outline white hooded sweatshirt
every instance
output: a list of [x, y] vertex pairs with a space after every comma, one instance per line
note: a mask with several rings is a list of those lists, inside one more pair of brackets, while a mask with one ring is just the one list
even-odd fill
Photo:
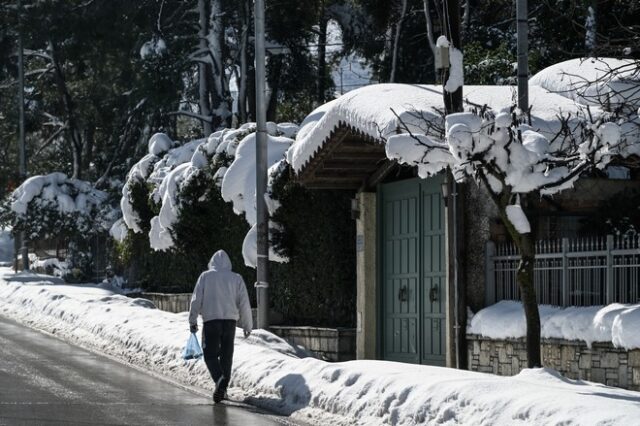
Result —
[[243, 278], [238, 274], [233, 272], [231, 262], [225, 250], [219, 250], [214, 254], [209, 263], [209, 270], [202, 273], [195, 286], [190, 305], [189, 320], [190, 325], [197, 324], [197, 317], [201, 314], [204, 322], [217, 319], [232, 320], [238, 321], [238, 326], [247, 331], [251, 331], [253, 327], [252, 312], [247, 292]]

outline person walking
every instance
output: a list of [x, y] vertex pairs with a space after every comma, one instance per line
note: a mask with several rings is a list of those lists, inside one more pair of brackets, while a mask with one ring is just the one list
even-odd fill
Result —
[[240, 275], [232, 271], [231, 262], [225, 250], [218, 250], [209, 261], [209, 269], [201, 274], [196, 283], [191, 300], [189, 316], [190, 331], [195, 334], [198, 330], [197, 319], [200, 314], [203, 320], [202, 345], [205, 363], [215, 384], [213, 399], [216, 404], [225, 397], [227, 387], [230, 381], [233, 357], [236, 324], [243, 329], [245, 338], [249, 336], [253, 327], [252, 312], [244, 280]]

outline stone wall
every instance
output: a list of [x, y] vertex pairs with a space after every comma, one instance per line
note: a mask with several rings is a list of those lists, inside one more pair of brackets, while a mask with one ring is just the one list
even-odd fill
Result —
[[164, 311], [176, 313], [189, 311], [191, 297], [191, 293], [168, 294], [160, 293], [142, 292], [144, 293], [130, 294], [129, 297], [140, 297], [152, 301], [157, 308]]
[[[590, 349], [584, 342], [551, 339], [542, 339], [542, 354], [544, 366], [552, 368], [558, 371], [567, 378], [586, 380], [633, 390], [640, 391], [640, 349], [628, 351], [620, 348], [616, 348], [610, 343], [594, 343]], [[468, 349], [468, 366], [470, 370], [508, 376], [517, 374], [527, 366], [526, 346], [524, 338], [516, 339], [494, 340], [474, 335], [467, 335]]]
[[356, 334], [355, 329], [349, 328], [339, 328], [335, 329], [327, 328], [286, 326], [270, 326], [269, 330], [292, 344], [301, 346], [313, 353], [321, 359], [329, 361], [345, 361], [355, 359], [356, 347]]

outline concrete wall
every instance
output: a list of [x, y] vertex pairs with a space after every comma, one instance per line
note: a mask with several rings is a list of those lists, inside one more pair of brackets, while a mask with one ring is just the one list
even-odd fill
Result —
[[378, 287], [377, 286], [377, 248], [376, 229], [377, 225], [376, 212], [376, 193], [368, 192], [357, 193], [359, 216], [356, 221], [357, 279], [357, 316], [356, 339], [356, 353], [357, 359], [377, 359], [377, 315], [376, 304]]
[[[640, 387], [640, 349], [630, 351], [614, 347], [609, 343], [594, 343], [591, 348], [582, 342], [553, 339], [542, 339], [542, 346], [543, 365], [555, 369], [568, 378], [586, 380], [638, 391]], [[470, 370], [509, 376], [518, 374], [521, 370], [527, 366], [526, 344], [524, 339], [493, 340], [474, 335], [467, 335], [468, 365]]]
[[313, 353], [319, 358], [329, 361], [346, 361], [355, 359], [356, 351], [356, 333], [354, 329], [350, 328], [341, 328], [335, 329], [327, 328], [305, 327], [279, 326], [270, 326], [270, 331], [286, 340], [291, 344], [300, 346]]

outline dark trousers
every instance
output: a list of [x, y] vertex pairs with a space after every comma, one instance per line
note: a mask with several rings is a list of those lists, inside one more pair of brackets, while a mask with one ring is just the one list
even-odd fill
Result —
[[223, 383], [228, 386], [230, 378], [233, 358], [236, 324], [236, 320], [212, 320], [204, 323], [202, 336], [204, 359], [211, 376], [216, 384], [223, 375], [225, 379]]

